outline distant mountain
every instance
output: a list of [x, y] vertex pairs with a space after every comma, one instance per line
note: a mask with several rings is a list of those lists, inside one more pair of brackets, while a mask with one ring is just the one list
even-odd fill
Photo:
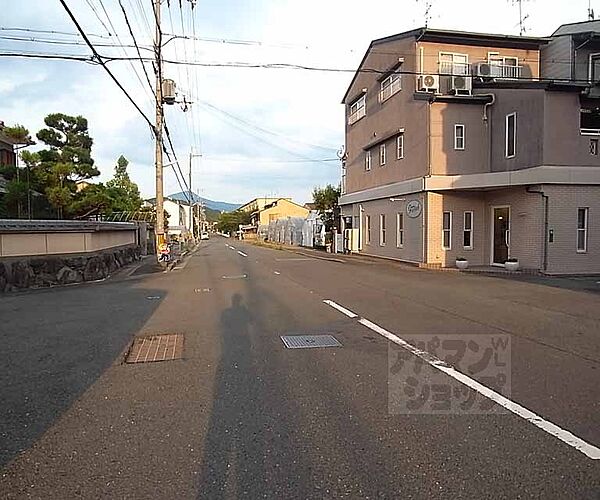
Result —
[[187, 202], [190, 198], [196, 203], [203, 202], [206, 208], [220, 212], [224, 211], [228, 212], [236, 209], [241, 205], [219, 201], [215, 201], [211, 200], [201, 197], [194, 193], [192, 193], [188, 196], [186, 192], [180, 192], [170, 195], [167, 197], [173, 200]]

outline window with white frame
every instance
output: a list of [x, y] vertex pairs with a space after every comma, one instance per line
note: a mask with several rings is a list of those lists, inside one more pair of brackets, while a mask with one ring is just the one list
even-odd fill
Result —
[[379, 235], [379, 242], [380, 246], [385, 246], [386, 244], [386, 218], [385, 214], [380, 214]]
[[587, 251], [588, 227], [589, 208], [585, 207], [579, 207], [577, 213], [577, 252], [583, 253]]
[[397, 213], [396, 222], [397, 222], [396, 227], [397, 225], [396, 244], [397, 248], [402, 248], [404, 244], [404, 217], [403, 213]]
[[454, 150], [465, 150], [465, 125], [461, 124], [455, 124], [454, 131]]
[[366, 94], [360, 97], [352, 103], [349, 107], [349, 112], [348, 121], [350, 125], [354, 123], [366, 115]]
[[370, 215], [365, 215], [365, 243], [370, 245], [371, 241], [371, 219]]
[[380, 145], [379, 152], [380, 162], [380, 166], [384, 166], [386, 163], [386, 147], [385, 143], [384, 143]]
[[463, 248], [467, 250], [473, 249], [473, 211], [465, 211], [463, 215], [464, 215], [463, 222]]
[[370, 150], [369, 150], [365, 152], [365, 171], [370, 171], [371, 169], [371, 158], [372, 154]]
[[517, 132], [517, 125], [516, 121], [517, 117], [516, 113], [511, 113], [506, 116], [505, 131], [505, 154], [507, 158], [513, 158], [516, 154]]
[[447, 250], [451, 249], [452, 235], [451, 236], [452, 230], [452, 211], [443, 211], [442, 238], [442, 247]]
[[380, 86], [379, 101], [383, 102], [388, 99], [396, 93], [401, 90], [401, 73], [393, 73], [382, 80]]
[[404, 133], [401, 133], [397, 136], [396, 141], [396, 159], [403, 159], [404, 157]]

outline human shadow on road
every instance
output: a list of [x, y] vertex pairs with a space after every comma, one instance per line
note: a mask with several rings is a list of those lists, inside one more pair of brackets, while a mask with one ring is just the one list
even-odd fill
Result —
[[220, 498], [245, 495], [251, 491], [254, 498], [265, 474], [264, 467], [264, 444], [261, 414], [263, 408], [257, 371], [255, 366], [250, 335], [250, 327], [253, 322], [252, 315], [244, 303], [241, 295], [236, 293], [231, 297], [231, 306], [223, 311], [220, 318], [222, 353], [216, 376], [213, 407], [204, 447], [203, 461], [200, 474], [199, 498]]

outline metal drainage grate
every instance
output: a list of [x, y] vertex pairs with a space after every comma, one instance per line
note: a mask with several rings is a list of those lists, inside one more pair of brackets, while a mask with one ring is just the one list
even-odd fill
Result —
[[143, 363], [165, 361], [183, 358], [183, 334], [160, 334], [141, 337], [136, 337], [125, 361], [127, 363]]
[[291, 349], [308, 348], [335, 347], [342, 347], [342, 345], [333, 335], [297, 335], [293, 336], [282, 336], [280, 337], [287, 348]]

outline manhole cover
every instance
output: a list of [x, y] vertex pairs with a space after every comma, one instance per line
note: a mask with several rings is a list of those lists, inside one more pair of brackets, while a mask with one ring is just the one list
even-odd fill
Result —
[[296, 335], [294, 336], [282, 336], [280, 337], [287, 348], [293, 349], [302, 348], [340, 347], [343, 345], [332, 335]]
[[136, 337], [125, 361], [127, 363], [143, 363], [165, 361], [177, 359], [181, 359], [183, 355], [183, 334], [160, 334], [141, 337]]

